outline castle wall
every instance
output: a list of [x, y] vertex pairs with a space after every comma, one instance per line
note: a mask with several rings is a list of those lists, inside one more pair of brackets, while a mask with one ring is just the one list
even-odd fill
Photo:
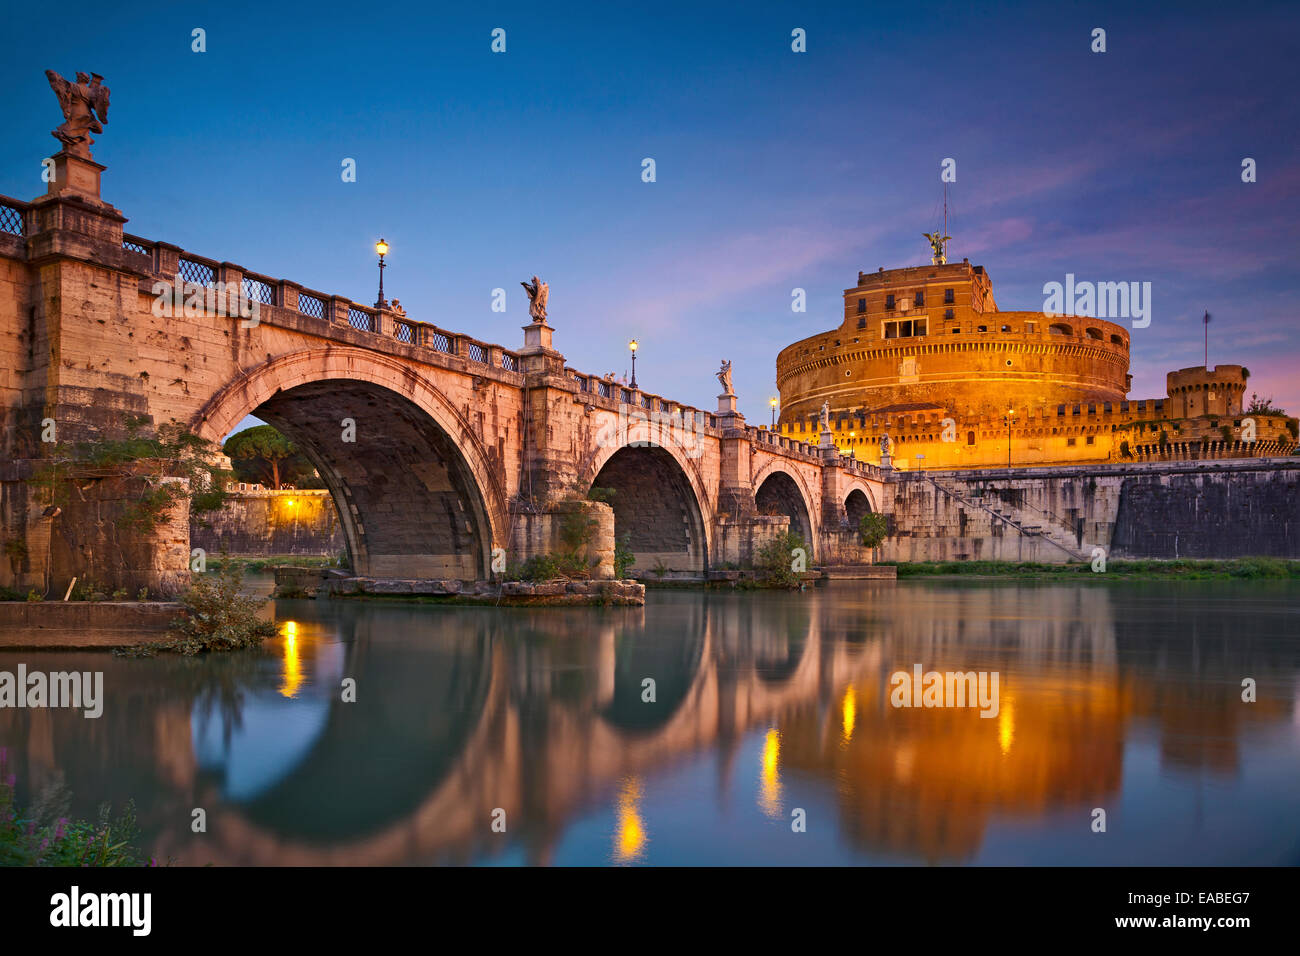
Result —
[[[893, 531], [880, 550], [882, 561], [996, 560], [1059, 563], [1071, 560], [1089, 560], [1098, 545], [1114, 558], [1226, 558], [1256, 556], [1300, 558], [1300, 461], [1256, 460], [1085, 466], [1037, 469], [932, 473], [904, 476], [887, 486], [893, 493], [886, 497]], [[1034, 529], [1024, 534], [1016, 527]]]

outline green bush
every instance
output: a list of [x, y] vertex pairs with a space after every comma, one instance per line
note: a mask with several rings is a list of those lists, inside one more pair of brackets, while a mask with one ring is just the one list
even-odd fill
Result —
[[614, 556], [614, 567], [615, 579], [625, 579], [630, 568], [635, 562], [635, 556], [630, 547], [630, 532], [616, 538]]
[[884, 540], [888, 533], [888, 520], [886, 515], [873, 512], [862, 516], [859, 523], [859, 529], [862, 545], [871, 548], [878, 547]]
[[231, 563], [217, 571], [195, 576], [190, 587], [178, 598], [188, 614], [172, 622], [170, 633], [176, 635], [172, 640], [141, 646], [149, 650], [172, 651], [187, 655], [194, 655], [207, 651], [226, 651], [258, 646], [264, 639], [276, 635], [275, 623], [258, 617], [258, 611], [267, 603], [267, 599], [242, 596], [240, 592], [243, 576], [243, 570]]
[[754, 566], [763, 584], [773, 587], [796, 587], [800, 579], [794, 569], [795, 553], [796, 549], [804, 549], [804, 543], [800, 535], [786, 530], [760, 547], [754, 557]]

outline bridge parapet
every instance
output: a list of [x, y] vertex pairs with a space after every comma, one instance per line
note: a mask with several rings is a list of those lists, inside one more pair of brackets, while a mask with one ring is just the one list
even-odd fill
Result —
[[[348, 298], [306, 288], [296, 282], [255, 273], [235, 264], [211, 259], [169, 244], [124, 233], [122, 247], [134, 260], [141, 272], [152, 278], [146, 280], [151, 290], [154, 279], [177, 280], [206, 288], [238, 288], [238, 293], [258, 306], [259, 318], [276, 325], [274, 309], [282, 309], [326, 322], [328, 327], [346, 327], [448, 355], [456, 355], [477, 363], [511, 372], [520, 371], [519, 352], [388, 310], [353, 302]], [[27, 203], [0, 195], [0, 231], [22, 236]]]

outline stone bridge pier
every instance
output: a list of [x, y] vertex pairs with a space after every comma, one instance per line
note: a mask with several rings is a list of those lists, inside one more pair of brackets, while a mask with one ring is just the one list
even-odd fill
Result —
[[[513, 349], [409, 317], [384, 303], [374, 307], [124, 232], [126, 216], [100, 198], [100, 165], [61, 153], [47, 194], [30, 202], [0, 198], [0, 586], [60, 595], [74, 576], [115, 587], [173, 593], [189, 576], [189, 520], [184, 501], [149, 530], [129, 530], [119, 519], [170, 475], [156, 462], [106, 465], [95, 449], [127, 435], [129, 419], [154, 427], [175, 421], [203, 439], [219, 444], [250, 414], [287, 434], [315, 465], [334, 500], [355, 570], [369, 576], [480, 580], [501, 574], [504, 564], [566, 549], [580, 537], [598, 576], [612, 576], [615, 540], [623, 541], [636, 557], [632, 573], [699, 577], [718, 567], [745, 563], [771, 537], [789, 528], [804, 538], [810, 563], [868, 563], [872, 557], [855, 544], [859, 515], [883, 508], [885, 474], [873, 466], [747, 424], [728, 393], [709, 410], [569, 368], [546, 318], [524, 326], [524, 347]], [[58, 502], [42, 484], [55, 464], [60, 477]]]

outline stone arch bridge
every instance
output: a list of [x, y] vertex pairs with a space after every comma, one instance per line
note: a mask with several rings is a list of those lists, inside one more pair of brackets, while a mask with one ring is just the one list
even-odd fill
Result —
[[545, 321], [524, 327], [524, 346], [515, 350], [408, 318], [388, 307], [371, 307], [123, 232], [124, 216], [98, 198], [97, 179], [91, 186], [53, 182], [50, 193], [30, 203], [0, 197], [0, 427], [5, 533], [25, 541], [25, 559], [0, 569], [0, 584], [48, 586], [79, 572], [123, 586], [171, 590], [184, 578], [189, 552], [185, 515], [158, 530], [146, 547], [121, 539], [104, 516], [139, 487], [90, 474], [59, 517], [46, 514], [29, 481], [53, 447], [42, 439], [52, 422], [60, 443], [122, 436], [127, 417], [181, 422], [202, 437], [219, 443], [247, 414], [257, 415], [291, 437], [314, 463], [335, 500], [357, 572], [370, 576], [477, 580], [489, 577], [497, 547], [515, 561], [556, 548], [566, 502], [586, 500], [592, 488], [611, 488], [610, 505], [582, 505], [597, 512], [603, 570], [612, 574], [612, 538], [628, 536], [638, 570], [701, 575], [726, 563], [745, 561], [761, 543], [787, 527], [803, 535], [811, 563], [862, 563], [870, 558], [856, 543], [857, 516], [881, 508], [882, 476], [873, 466], [747, 424], [729, 395], [710, 411], [568, 368]]

